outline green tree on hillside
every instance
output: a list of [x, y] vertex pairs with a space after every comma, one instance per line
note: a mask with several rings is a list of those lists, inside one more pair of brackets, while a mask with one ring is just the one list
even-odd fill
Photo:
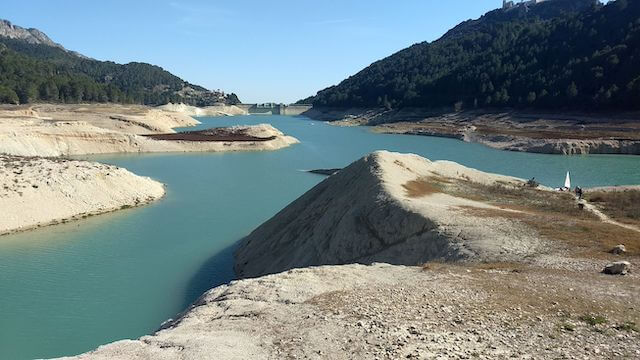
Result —
[[604, 5], [592, 0], [556, 0], [541, 3], [524, 11], [524, 7], [509, 11], [495, 10], [476, 20], [465, 22], [457, 26], [436, 42], [417, 44], [373, 64], [337, 85], [321, 91], [315, 96], [299, 101], [321, 107], [425, 107], [429, 108], [528, 107], [551, 109], [566, 108], [588, 110], [625, 109], [640, 109], [640, 0], [620, 0]]

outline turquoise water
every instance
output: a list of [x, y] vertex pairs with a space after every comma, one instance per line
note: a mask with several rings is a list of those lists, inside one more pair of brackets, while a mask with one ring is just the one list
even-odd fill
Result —
[[202, 127], [268, 122], [299, 139], [303, 143], [275, 152], [204, 154], [117, 155], [86, 157], [128, 168], [135, 173], [152, 177], [167, 184], [167, 198], [152, 205], [15, 235], [0, 237], [0, 359], [22, 359], [68, 355], [87, 351], [101, 344], [124, 338], [135, 338], [153, 331], [165, 320], [176, 315], [208, 288], [232, 279], [232, 249], [236, 242], [287, 204], [324, 178], [300, 171], [306, 169], [343, 167], [368, 152], [379, 149], [417, 153], [432, 159], [448, 159], [483, 170], [527, 178], [533, 177], [550, 186], [562, 186], [566, 170], [571, 170], [575, 185], [588, 186], [640, 183], [640, 156], [579, 156], [571, 157], [504, 152], [450, 139], [413, 136], [372, 134], [365, 128], [340, 128], [298, 117], [250, 117], [204, 118]]

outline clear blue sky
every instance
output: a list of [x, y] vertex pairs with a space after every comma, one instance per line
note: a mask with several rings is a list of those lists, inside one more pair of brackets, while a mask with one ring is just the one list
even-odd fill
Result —
[[243, 102], [292, 102], [310, 95], [323, 88], [337, 83], [375, 61], [417, 42], [435, 40], [450, 28], [464, 20], [478, 17], [490, 10], [501, 6], [501, 0], [383, 0], [325, 0], [319, 1], [297, 0], [240, 0], [226, 1], [184, 0], [103, 0], [99, 1], [75, 0], [58, 1], [44, 0], [4, 1], [0, 16], [20, 26], [38, 28], [67, 48], [97, 59], [119, 62], [141, 61], [158, 65], [190, 82], [214, 89], [237, 93]]

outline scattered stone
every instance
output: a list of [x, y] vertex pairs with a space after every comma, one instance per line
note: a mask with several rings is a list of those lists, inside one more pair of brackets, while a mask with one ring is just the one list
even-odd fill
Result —
[[626, 253], [626, 249], [625, 245], [620, 244], [616, 246], [609, 252], [616, 255], [618, 255]]
[[631, 268], [631, 264], [629, 262], [625, 261], [618, 261], [620, 262], [616, 262], [608, 264], [607, 264], [603, 270], [603, 273], [611, 275], [625, 275], [629, 272]]

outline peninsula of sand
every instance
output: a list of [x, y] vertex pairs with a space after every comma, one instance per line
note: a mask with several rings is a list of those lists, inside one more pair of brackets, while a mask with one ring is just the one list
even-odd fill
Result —
[[[208, 291], [178, 318], [169, 321], [153, 335], [113, 343], [76, 357], [82, 359], [322, 359], [541, 358], [637, 358], [640, 354], [640, 284], [638, 275], [630, 270], [640, 262], [640, 231], [637, 220], [623, 216], [605, 204], [600, 210], [605, 219], [593, 213], [589, 201], [578, 201], [570, 194], [535, 186], [520, 179], [485, 173], [446, 161], [433, 162], [415, 155], [376, 151], [332, 175], [256, 229], [240, 243], [235, 255], [235, 268], [239, 279]], [[605, 221], [610, 213], [617, 221]]]
[[141, 106], [135, 106], [90, 104], [92, 105], [40, 105], [25, 107], [7, 106], [0, 108], [0, 153], [21, 156], [62, 156], [111, 153], [152, 152], [237, 151], [276, 150], [299, 142], [295, 138], [288, 136], [268, 124], [253, 126], [241, 126], [220, 130], [225, 136], [215, 136], [221, 134], [203, 134], [208, 136], [192, 141], [188, 139], [155, 139], [159, 135], [175, 134], [174, 128], [194, 126], [200, 123], [191, 117], [179, 112]]
[[164, 186], [160, 183], [151, 179], [135, 175], [125, 169], [93, 162], [68, 160], [59, 158], [21, 157], [5, 155], [0, 155], [0, 210], [2, 214], [0, 218], [0, 235], [80, 218], [146, 204], [162, 197], [165, 193]]
[[198, 125], [198, 121], [180, 112], [134, 105], [96, 104], [68, 105], [41, 104], [30, 106], [0, 106], [0, 221], [0, 235], [41, 226], [145, 204], [162, 197], [164, 193], [163, 185], [150, 179], [137, 176], [123, 169], [92, 162], [67, 160], [64, 156], [113, 153], [224, 151], [254, 151], [275, 150], [297, 143], [297, 139], [285, 135], [270, 125], [241, 126], [177, 133], [174, 128]]

